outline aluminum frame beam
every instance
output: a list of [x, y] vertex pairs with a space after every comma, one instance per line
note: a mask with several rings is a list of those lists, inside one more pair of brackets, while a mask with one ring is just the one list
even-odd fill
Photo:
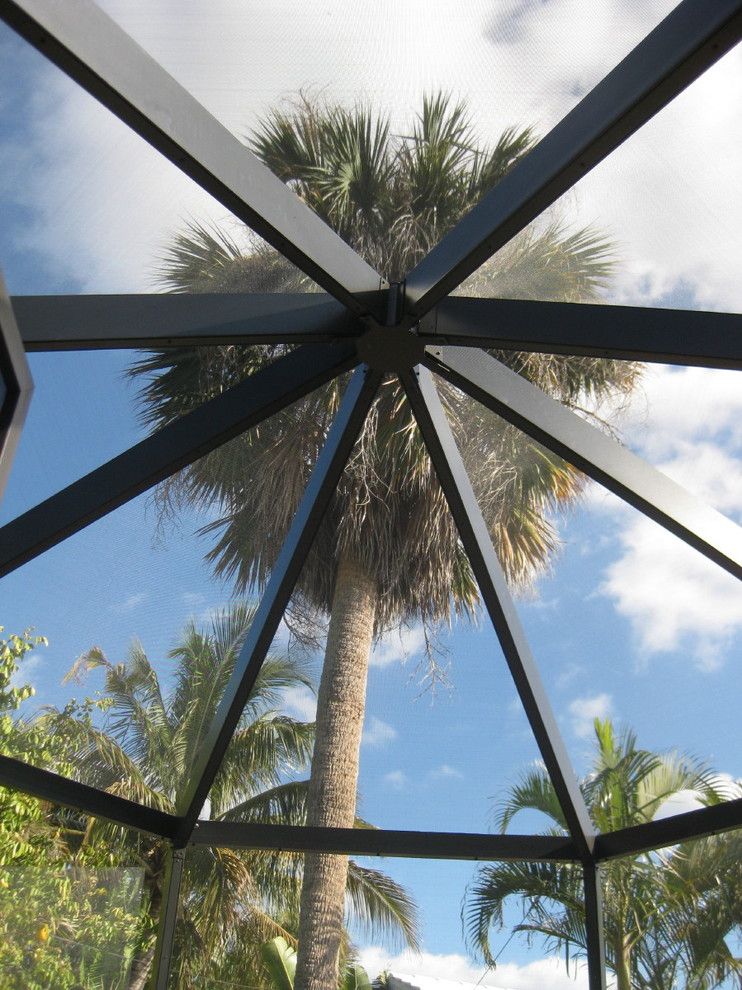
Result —
[[0, 528], [0, 578], [152, 487], [160, 481], [252, 427], [357, 364], [355, 347], [345, 345], [318, 345], [307, 345], [275, 361], [244, 381], [161, 429], [51, 497]]
[[190, 841], [192, 845], [298, 852], [319, 852], [332, 854], [408, 858], [444, 858], [448, 860], [539, 861], [580, 862], [574, 841], [570, 837], [558, 836], [476, 833], [427, 832], [365, 828], [334, 828], [264, 824], [221, 821], [198, 821]]
[[169, 839], [175, 835], [178, 821], [173, 815], [140, 804], [5, 755], [0, 755], [0, 785], [24, 792], [42, 800], [81, 811], [91, 816], [103, 818], [121, 825]]
[[358, 315], [367, 315], [382, 281], [379, 275], [288, 187], [255, 157], [244, 145], [91, 0], [68, 3], [51, 0], [0, 0], [0, 18], [144, 139], [310, 277]]
[[606, 972], [603, 895], [600, 866], [593, 862], [586, 862], [582, 865], [585, 903], [586, 937], [588, 980], [589, 990], [606, 990]]
[[425, 362], [428, 367], [537, 441], [560, 456], [736, 577], [742, 579], [742, 528], [688, 493], [676, 483], [503, 364], [480, 350], [446, 347], [427, 349]]
[[332, 342], [360, 336], [367, 328], [345, 306], [326, 294], [298, 293], [161, 294], [116, 295], [15, 296], [11, 299], [26, 352], [130, 348], [162, 348], [232, 344], [255, 344]]
[[564, 118], [474, 207], [406, 277], [406, 307], [413, 318], [424, 314], [648, 120], [736, 44], [742, 36], [742, 0], [684, 0]]
[[177, 923], [182, 878], [185, 861], [185, 849], [171, 847], [167, 850], [163, 888], [163, 895], [153, 961], [148, 984], [149, 990], [168, 990], [171, 964]]
[[742, 827], [742, 797], [676, 815], [608, 833], [602, 833], [596, 838], [595, 857], [598, 862], [650, 851], [694, 839], [708, 836]]
[[11, 301], [7, 294], [3, 277], [0, 272], [0, 500], [3, 494], [33, 392], [33, 383]]
[[570, 355], [729, 369], [742, 369], [742, 314], [637, 307], [456, 296], [444, 299], [419, 323], [418, 336], [427, 343]]
[[564, 814], [571, 835], [582, 858], [591, 858], [594, 841], [594, 829], [566, 749], [510, 593], [500, 564], [432, 377], [428, 370], [422, 367], [400, 375], [405, 390], [479, 587], [481, 595], [496, 631], [519, 696]]
[[382, 375], [361, 365], [354, 373], [310, 478], [266, 587], [222, 698], [207, 734], [199, 748], [199, 755], [188, 786], [178, 800], [178, 810], [181, 820], [176, 838], [184, 844], [189, 840], [202, 808], [274, 637], [308, 553], [381, 382]]

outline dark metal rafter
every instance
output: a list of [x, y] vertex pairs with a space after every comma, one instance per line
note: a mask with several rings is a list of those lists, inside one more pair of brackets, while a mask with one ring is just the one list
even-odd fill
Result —
[[25, 418], [33, 389], [33, 383], [16, 321], [13, 307], [6, 291], [4, 281], [0, 272], [0, 499], [3, 493]]
[[[308, 293], [225, 293], [161, 294], [14, 296], [11, 300], [25, 348], [27, 352], [125, 348], [162, 348], [230, 344], [257, 344], [331, 342], [357, 337], [367, 329], [343, 304], [324, 294]], [[376, 308], [382, 308], [381, 292]]]
[[484, 603], [498, 636], [505, 658], [573, 839], [581, 856], [589, 859], [592, 853], [594, 830], [573, 769], [512, 599], [500, 564], [430, 372], [423, 367], [400, 376], [432, 462], [460, 535], [463, 547], [468, 557]]
[[428, 349], [425, 360], [428, 367], [585, 473], [738, 578], [742, 578], [742, 528], [689, 494], [679, 485], [491, 356], [471, 349], [445, 347]]
[[180, 169], [309, 276], [358, 315], [369, 314], [381, 285], [380, 276], [287, 186], [254, 156], [245, 146], [91, 0], [62, 3], [45, 0], [0, 0], [0, 18]]
[[90, 816], [103, 818], [125, 826], [169, 839], [175, 837], [178, 821], [176, 817], [154, 808], [148, 807], [13, 758], [0, 754], [0, 785], [21, 791], [48, 802], [79, 810]]
[[533, 861], [580, 861], [575, 844], [569, 837], [536, 835], [430, 832], [360, 828], [356, 829], [260, 824], [220, 821], [199, 821], [191, 839], [191, 844], [218, 847], [304, 852], [311, 851], [346, 855], [424, 858], [441, 858], [453, 860]]
[[633, 855], [742, 827], [742, 798], [731, 800], [608, 833], [603, 833], [596, 838], [595, 859], [601, 861]]
[[199, 755], [188, 786], [179, 800], [178, 811], [182, 817], [177, 838], [185, 844], [189, 839], [273, 639], [313, 541], [381, 381], [381, 375], [361, 366], [355, 371], [311, 476], [267, 585], [223, 696], [208, 732], [200, 747]]
[[307, 345], [277, 360], [244, 381], [173, 422], [17, 518], [0, 529], [0, 576], [6, 574], [147, 490], [170, 475], [259, 423], [358, 363], [355, 348], [347, 345], [318, 345]]
[[427, 343], [568, 355], [732, 369], [742, 368], [742, 314], [591, 304], [453, 296], [443, 300], [421, 321], [418, 336]]
[[736, 44], [742, 35], [742, 0], [683, 0], [667, 17], [512, 169], [442, 240], [406, 279], [406, 303], [411, 318], [422, 316], [589, 171]]

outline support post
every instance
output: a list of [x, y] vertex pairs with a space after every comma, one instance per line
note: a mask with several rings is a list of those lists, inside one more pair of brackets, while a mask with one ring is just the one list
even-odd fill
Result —
[[589, 990], [606, 990], [605, 946], [604, 941], [604, 924], [601, 867], [592, 860], [586, 860], [583, 864], [583, 876], [585, 900], [588, 979]]
[[149, 990], [168, 990], [169, 979], [177, 920], [181, 885], [186, 849], [169, 846], [167, 854], [162, 899], [155, 950], [149, 984]]

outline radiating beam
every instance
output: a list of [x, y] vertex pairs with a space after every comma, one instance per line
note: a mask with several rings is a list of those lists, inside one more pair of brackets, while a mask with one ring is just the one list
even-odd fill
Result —
[[457, 527], [486, 608], [497, 633], [507, 663], [572, 836], [582, 857], [590, 857], [594, 830], [573, 769], [507, 585], [505, 577], [431, 375], [425, 368], [419, 368], [400, 376], [437, 475]]
[[715, 805], [705, 807], [597, 836], [595, 847], [595, 859], [601, 861], [646, 852], [733, 829], [742, 828], [742, 797]]
[[319, 852], [333, 854], [462, 860], [521, 861], [575, 861], [579, 859], [574, 842], [568, 837], [557, 836], [475, 833], [426, 832], [400, 830], [336, 828], [213, 821], [199, 821], [191, 838], [192, 844], [216, 847], [303, 852]]
[[355, 347], [345, 345], [318, 345], [307, 345], [272, 363], [249, 378], [163, 428], [1, 528], [0, 533], [0, 577], [6, 574], [147, 490], [165, 478], [274, 414], [357, 363]]
[[14, 789], [51, 803], [78, 810], [97, 818], [103, 818], [124, 826], [170, 839], [175, 833], [178, 821], [174, 816], [153, 808], [148, 807], [7, 756], [0, 754], [0, 785]]
[[742, 578], [742, 528], [688, 493], [683, 488], [522, 377], [480, 350], [444, 347], [428, 349], [426, 362], [434, 371], [607, 488], [738, 578]]
[[186, 851], [182, 848], [175, 849], [171, 846], [167, 851], [165, 861], [165, 869], [162, 890], [162, 898], [154, 956], [148, 984], [149, 990], [166, 990], [173, 985], [170, 979], [170, 973], [177, 922], [183, 871]]
[[289, 293], [171, 294], [162, 293], [133, 295], [14, 296], [12, 302], [26, 352], [123, 348], [162, 348], [227, 344], [256, 344], [330, 342], [358, 336], [367, 328], [342, 304], [325, 294], [307, 293]]
[[33, 390], [33, 384], [11, 302], [6, 292], [4, 281], [0, 272], [0, 500], [3, 495]]
[[406, 300], [409, 313], [422, 316], [523, 228], [684, 89], [737, 43], [742, 35], [742, 0], [684, 0], [614, 69], [578, 105], [473, 208], [412, 271], [406, 279]]
[[606, 990], [606, 976], [603, 896], [600, 866], [592, 862], [584, 862], [583, 867], [583, 879], [585, 899], [585, 908], [588, 982], [589, 990]]
[[742, 368], [742, 315], [736, 314], [653, 308], [454, 296], [444, 299], [421, 322], [417, 336], [428, 343], [559, 354], [732, 369]]
[[29, 42], [180, 169], [319, 284], [360, 316], [369, 312], [368, 292], [372, 301], [381, 283], [379, 275], [206, 109], [91, 0], [58, 3], [53, 0], [0, 0], [0, 17]]
[[271, 644], [312, 544], [381, 381], [381, 374], [362, 366], [355, 371], [313, 471], [260, 602], [209, 730], [199, 747], [199, 754], [190, 776], [189, 785], [178, 800], [178, 812], [183, 818], [177, 837], [183, 844], [189, 839]]

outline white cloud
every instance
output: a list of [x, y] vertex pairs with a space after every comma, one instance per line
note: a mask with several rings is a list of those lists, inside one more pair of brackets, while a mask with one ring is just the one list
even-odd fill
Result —
[[485, 987], [512, 990], [542, 990], [547, 987], [551, 990], [586, 990], [588, 984], [585, 966], [581, 964], [571, 965], [569, 974], [562, 960], [552, 959], [538, 959], [524, 965], [513, 963], [499, 963], [495, 971], [487, 972], [482, 966], [477, 966], [461, 954], [439, 954], [428, 952], [416, 954], [408, 950], [397, 955], [392, 956], [381, 947], [372, 946], [360, 950], [360, 961], [372, 980], [386, 969], [402, 978], [411, 976], [434, 977], [438, 982], [425, 984], [426, 990], [458, 990], [457, 985], [448, 981], [463, 981]]
[[283, 689], [282, 706], [290, 715], [302, 721], [309, 722], [315, 721], [317, 710], [317, 702], [315, 694], [310, 689], [303, 685]]
[[[643, 656], [683, 649], [701, 670], [713, 670], [722, 664], [732, 639], [742, 631], [742, 593], [735, 579], [662, 528], [593, 484], [588, 493], [586, 506], [601, 512], [609, 525], [613, 522], [612, 541], [617, 556], [604, 570], [597, 592], [610, 598], [619, 614], [629, 620]], [[742, 393], [736, 373], [696, 368], [648, 368], [642, 390], [634, 399], [620, 424], [626, 440], [640, 455], [711, 506], [733, 518], [742, 518]]]
[[408, 784], [408, 776], [401, 770], [397, 769], [389, 772], [384, 775], [382, 779], [384, 783], [396, 790], [402, 791]]
[[395, 739], [398, 734], [396, 729], [376, 716], [367, 717], [362, 736], [362, 743], [367, 746], [380, 747], [385, 745]]
[[638, 639], [641, 652], [647, 655], [677, 650], [682, 646], [690, 651], [698, 668], [709, 671], [714, 670], [723, 662], [725, 649], [734, 636], [742, 632], [742, 596], [737, 580], [657, 525], [642, 517], [633, 520], [620, 531], [621, 555], [606, 569], [599, 590], [612, 600], [617, 611], [629, 620]]
[[402, 626], [386, 633], [375, 643], [370, 660], [370, 666], [375, 667], [385, 667], [398, 662], [404, 662], [423, 651], [425, 647], [425, 634], [422, 625]]
[[611, 714], [612, 704], [611, 696], [605, 692], [592, 696], [576, 698], [569, 704], [568, 709], [571, 718], [573, 731], [579, 738], [586, 738], [590, 736], [593, 730], [593, 723], [596, 718], [604, 719]]
[[456, 768], [444, 763], [437, 768], [431, 771], [431, 776], [435, 778], [444, 779], [463, 779], [464, 777], [463, 773]]

